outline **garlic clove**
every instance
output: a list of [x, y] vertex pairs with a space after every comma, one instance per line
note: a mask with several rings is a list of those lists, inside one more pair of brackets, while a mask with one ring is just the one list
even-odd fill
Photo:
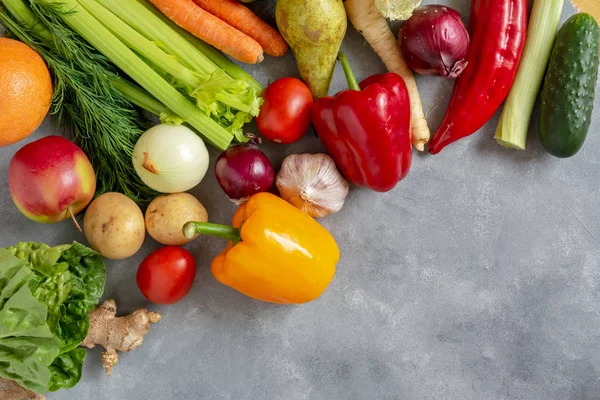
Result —
[[276, 184], [282, 198], [301, 210], [314, 217], [319, 218], [340, 211], [349, 192], [349, 184], [338, 171], [335, 163], [331, 157], [325, 154], [296, 154], [286, 157], [276, 178]]

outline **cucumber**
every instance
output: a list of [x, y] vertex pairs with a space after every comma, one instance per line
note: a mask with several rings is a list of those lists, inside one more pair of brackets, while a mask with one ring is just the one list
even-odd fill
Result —
[[582, 148], [591, 123], [600, 56], [600, 29], [596, 20], [590, 15], [586, 13], [579, 13], [568, 19], [559, 31], [554, 44], [542, 90], [539, 127], [539, 137], [544, 148], [555, 157], [566, 158], [573, 156]]

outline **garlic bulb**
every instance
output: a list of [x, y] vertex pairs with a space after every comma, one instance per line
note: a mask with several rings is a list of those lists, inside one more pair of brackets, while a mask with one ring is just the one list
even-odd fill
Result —
[[332, 158], [325, 154], [295, 154], [287, 157], [284, 161], [281, 169], [276, 178], [276, 184], [282, 198], [313, 217], [323, 217], [329, 214], [338, 212], [343, 206], [349, 191], [349, 184], [338, 171], [335, 163]]

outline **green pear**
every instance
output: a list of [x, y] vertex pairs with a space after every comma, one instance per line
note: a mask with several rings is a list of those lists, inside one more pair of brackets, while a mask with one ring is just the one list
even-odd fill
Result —
[[276, 7], [276, 16], [277, 26], [294, 53], [300, 75], [309, 87], [315, 99], [327, 96], [334, 70], [339, 49], [347, 29], [347, 17], [342, 0], [277, 0]]

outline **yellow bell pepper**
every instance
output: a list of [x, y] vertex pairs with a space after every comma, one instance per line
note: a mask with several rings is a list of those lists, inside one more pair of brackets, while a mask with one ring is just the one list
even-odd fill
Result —
[[207, 223], [189, 222], [184, 225], [183, 231], [186, 237], [191, 238], [197, 233], [215, 235], [229, 240], [229, 246], [211, 263], [211, 271], [217, 280], [252, 298], [279, 304], [300, 304], [315, 300], [324, 292], [334, 277], [336, 265], [340, 258], [339, 248], [331, 234], [310, 216], [278, 197], [268, 193], [260, 193], [253, 196], [243, 205], [239, 207], [233, 218], [233, 227]]

